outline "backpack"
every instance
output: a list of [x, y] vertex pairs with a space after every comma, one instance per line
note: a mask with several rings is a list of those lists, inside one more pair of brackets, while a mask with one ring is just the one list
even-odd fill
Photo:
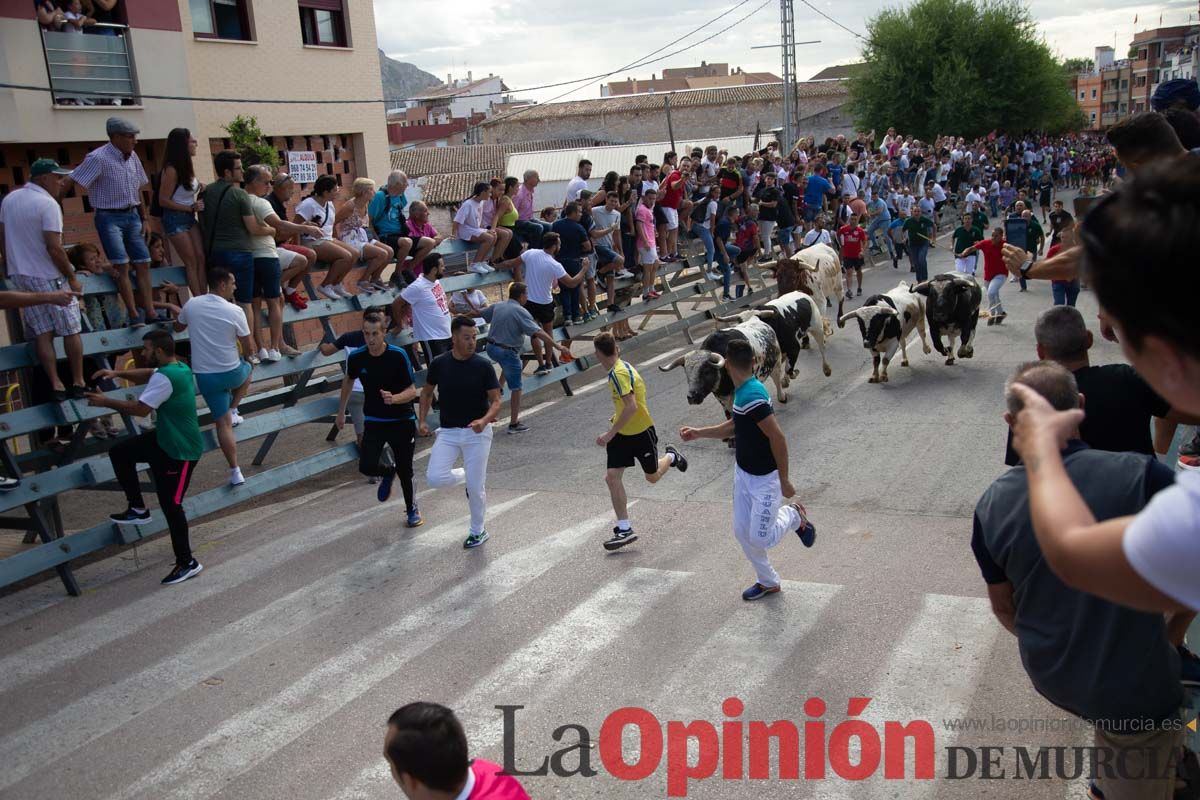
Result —
[[[385, 198], [385, 205], [380, 215], [371, 217], [372, 226], [378, 230], [378, 226], [379, 220], [387, 218], [389, 214], [392, 203], [392, 195], [388, 194], [385, 188], [378, 191], [383, 194]], [[397, 214], [397, 219], [400, 230], [400, 236], [406, 236], [408, 233], [405, 216], [401, 209]]]

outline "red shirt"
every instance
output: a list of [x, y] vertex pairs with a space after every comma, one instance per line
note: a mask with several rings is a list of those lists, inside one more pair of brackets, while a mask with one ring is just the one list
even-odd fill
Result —
[[998, 243], [993, 239], [989, 238], [974, 245], [978, 251], [984, 255], [984, 281], [986, 282], [999, 275], [1006, 275], [1008, 271], [1002, 256], [1003, 239]]
[[[667, 179], [663, 182], [664, 192], [658, 201], [659, 205], [667, 208], [678, 209], [680, 206], [686, 183], [682, 178], [681, 173], [677, 170], [671, 172]], [[672, 189], [673, 182], [677, 182]]]
[[842, 258], [862, 258], [863, 252], [863, 245], [867, 238], [866, 231], [861, 226], [848, 224], [841, 227], [838, 232], [842, 242]]
[[530, 800], [529, 796], [513, 776], [500, 774], [504, 771], [500, 765], [480, 759], [475, 759], [469, 766], [475, 778], [475, 784], [467, 800]]

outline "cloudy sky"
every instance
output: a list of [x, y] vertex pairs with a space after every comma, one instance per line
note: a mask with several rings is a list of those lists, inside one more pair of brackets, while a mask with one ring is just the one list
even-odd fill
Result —
[[[743, 0], [605, 0], [564, 4], [538, 0], [374, 0], [379, 47], [390, 55], [440, 77], [497, 74], [514, 90], [619, 70], [613, 80], [661, 73], [662, 68], [723, 61], [750, 71], [781, 72], [778, 49], [752, 50], [753, 46], [779, 42], [778, 0], [750, 0], [704, 29], [655, 55], [656, 59], [693, 44], [697, 46], [666, 59], [631, 68], [625, 67], [722, 14]], [[1151, 3], [1123, 0], [1034, 0], [1028, 4], [1051, 48], [1061, 55], [1091, 57], [1095, 46], [1115, 43], [1119, 54], [1126, 48], [1135, 30], [1157, 26], [1160, 14], [1164, 25], [1186, 24], [1198, 5], [1190, 0]], [[857, 39], [795, 0], [797, 40], [821, 40], [797, 49], [798, 73], [804, 79], [827, 66], [856, 60]], [[814, 6], [848, 27], [863, 32], [867, 18], [888, 4], [878, 0], [811, 0]], [[544, 103], [567, 91], [565, 99], [598, 97], [600, 81], [521, 94]]]

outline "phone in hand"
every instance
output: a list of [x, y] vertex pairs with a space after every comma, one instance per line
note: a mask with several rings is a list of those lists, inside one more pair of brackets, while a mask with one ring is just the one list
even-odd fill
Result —
[[1027, 243], [1029, 226], [1028, 220], [1018, 217], [1006, 219], [1004, 223], [1005, 236], [1007, 243], [1020, 247], [1025, 248]]

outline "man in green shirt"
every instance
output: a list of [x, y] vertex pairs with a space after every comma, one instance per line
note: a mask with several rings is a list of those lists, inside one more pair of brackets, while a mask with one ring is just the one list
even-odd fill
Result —
[[930, 217], [926, 216], [918, 204], [914, 204], [912, 211], [912, 216], [905, 220], [903, 227], [908, 236], [910, 263], [919, 283], [928, 280], [927, 258], [930, 247], [935, 246], [937, 235], [936, 227]]
[[145, 525], [151, 521], [151, 515], [144, 502], [139, 483], [137, 463], [148, 463], [162, 512], [167, 521], [176, 562], [174, 569], [161, 581], [165, 585], [180, 583], [199, 573], [203, 567], [191, 554], [187, 518], [181, 506], [196, 465], [204, 449], [197, 418], [194, 382], [190, 368], [176, 358], [174, 340], [168, 331], [156, 330], [143, 336], [143, 358], [152, 368], [121, 370], [100, 370], [94, 378], [122, 378], [134, 381], [146, 381], [143, 391], [136, 400], [121, 400], [94, 391], [87, 395], [88, 405], [111, 409], [139, 417], [146, 417], [157, 410], [155, 429], [124, 440], [108, 452], [116, 477], [128, 501], [127, 511], [109, 516], [117, 524]]
[[[1030, 209], [1026, 208], [1020, 215], [1028, 222], [1025, 249], [1034, 260], [1042, 255], [1045, 239], [1044, 230]], [[1027, 291], [1027, 282], [1023, 276], [1019, 280], [1021, 293]]]
[[256, 280], [252, 236], [275, 236], [275, 229], [256, 218], [252, 198], [241, 186], [244, 177], [241, 158], [237, 151], [223, 150], [214, 156], [214, 169], [219, 179], [206, 187], [201, 196], [204, 206], [200, 216], [206, 264], [206, 269], [223, 266], [232, 273], [236, 282], [235, 300], [242, 308], [253, 331], [256, 323], [251, 308], [255, 294]]
[[953, 233], [953, 248], [956, 272], [974, 276], [976, 269], [976, 257], [973, 252], [968, 255], [967, 251], [976, 243], [984, 239], [983, 230], [977, 227], [972, 214], [963, 213], [960, 224]]

